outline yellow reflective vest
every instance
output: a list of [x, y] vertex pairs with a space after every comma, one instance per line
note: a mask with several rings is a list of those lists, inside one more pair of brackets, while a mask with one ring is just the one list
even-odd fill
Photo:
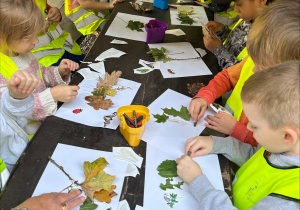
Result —
[[[99, 27], [102, 22], [106, 20], [109, 16], [109, 11], [107, 10], [100, 11], [98, 12], [85, 9], [77, 2], [73, 3], [75, 2], [71, 0], [65, 0], [65, 13], [68, 18], [74, 23], [76, 28], [80, 32], [84, 35], [92, 34]], [[100, 0], [95, 0], [98, 1]]]
[[[80, 55], [82, 54], [81, 50], [79, 46], [73, 39], [70, 34], [62, 29], [58, 23], [51, 23], [48, 29], [48, 32], [38, 36], [39, 42], [35, 46], [35, 47], [32, 51], [38, 60], [42, 65], [46, 67], [50, 66], [58, 61], [62, 57], [65, 52], [65, 50], [71, 53], [71, 54]], [[46, 11], [46, 0], [36, 0], [36, 2], [43, 14], [46, 19], [47, 16]]]
[[300, 203], [300, 168], [295, 166], [296, 167], [277, 167], [271, 164], [266, 156], [266, 150], [262, 147], [238, 170], [236, 176], [237, 180], [233, 185], [233, 194], [234, 206], [241, 210], [248, 209], [252, 207], [257, 203], [263, 198], [267, 196], [273, 196], [293, 201]]
[[0, 192], [1, 192], [5, 185], [8, 179], [10, 174], [5, 164], [1, 158], [0, 156]]
[[[244, 59], [248, 54], [246, 46], [239, 54], [237, 57], [237, 60], [240, 61]], [[236, 23], [235, 24], [232, 29], [230, 33], [229, 33], [227, 37], [223, 43], [224, 46], [225, 44], [226, 43], [228, 39], [231, 34], [231, 33], [236, 27], [238, 25], [244, 20], [242, 19], [238, 19], [240, 20]]]
[[253, 69], [255, 65], [251, 57], [248, 57], [243, 66], [241, 71], [239, 79], [231, 94], [226, 103], [225, 108], [232, 113], [233, 113], [236, 120], [239, 121], [241, 115], [243, 110], [242, 105], [241, 94], [242, 88], [246, 80], [252, 75], [253, 75]]

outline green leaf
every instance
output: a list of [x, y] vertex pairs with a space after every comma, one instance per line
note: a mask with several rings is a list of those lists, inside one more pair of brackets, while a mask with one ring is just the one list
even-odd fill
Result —
[[150, 54], [154, 57], [155, 61], [161, 61], [165, 62], [173, 60], [170, 58], [165, 54], [166, 50], [164, 47], [161, 47], [160, 51], [158, 48], [150, 48], [150, 51], [146, 53], [148, 54]]
[[143, 23], [139, 21], [133, 21], [131, 20], [127, 23], [129, 24], [125, 27], [132, 29], [130, 30], [135, 30], [139, 32], [144, 32], [142, 31], [144, 30], [140, 29], [144, 27], [144, 23]]
[[164, 186], [161, 182], [160, 187], [162, 190], [170, 189], [174, 189], [173, 185], [169, 182], [172, 181], [168, 178], [167, 180], [166, 178], [166, 183]]
[[94, 90], [93, 92], [90, 92], [95, 96], [104, 96], [105, 92], [105, 88], [103, 87], [101, 90], [101, 91], [97, 89], [98, 90]]
[[163, 161], [157, 168], [157, 171], [159, 171], [159, 175], [166, 178], [171, 177], [175, 177], [179, 176], [177, 174], [177, 165], [175, 160], [167, 160]]
[[90, 178], [90, 180], [86, 182], [86, 186], [87, 186], [94, 189], [98, 188], [99, 189], [94, 191], [98, 191], [102, 189], [107, 190], [107, 191], [111, 189], [111, 185], [114, 180], [116, 176], [112, 176], [108, 174], [103, 171], [100, 171], [96, 177], [94, 177]]
[[171, 109], [167, 108], [162, 109], [164, 112], [165, 113], [169, 115], [171, 115], [175, 117], [178, 116], [183, 119], [187, 121], [191, 120], [190, 119], [190, 115], [188, 110], [187, 107], [183, 106], [182, 106], [180, 110], [180, 111], [175, 110], [172, 106]]
[[181, 182], [177, 182], [179, 183], [172, 185], [175, 186], [177, 188], [181, 189], [180, 185], [181, 186], [182, 186], [184, 182], [183, 181]]
[[104, 170], [104, 169], [109, 163], [107, 162], [105, 158], [101, 157], [91, 163], [89, 161], [85, 161], [84, 164], [84, 173], [86, 177], [86, 180], [84, 181], [90, 181], [88, 180], [92, 177], [96, 177], [99, 173], [99, 172]]
[[97, 209], [98, 205], [93, 203], [91, 199], [88, 197], [86, 197], [86, 198], [82, 205], [80, 206], [80, 210], [93, 210]]
[[168, 116], [163, 113], [162, 115], [156, 114], [155, 116], [153, 113], [153, 115], [156, 120], [155, 122], [160, 123], [165, 123], [169, 117], [170, 116]]
[[178, 18], [177, 18], [180, 22], [181, 20], [181, 24], [187, 24], [191, 25], [195, 22], [191, 17], [190, 19], [189, 15], [185, 14], [178, 14]]
[[149, 71], [149, 69], [148, 69], [139, 69], [135, 70], [143, 73], [145, 73]]

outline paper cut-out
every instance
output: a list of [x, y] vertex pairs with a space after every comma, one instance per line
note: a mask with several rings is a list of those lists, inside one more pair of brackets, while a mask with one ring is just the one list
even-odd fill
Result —
[[115, 117], [117, 116], [117, 112], [115, 112], [109, 115], [106, 115], [103, 117], [104, 121], [104, 128], [109, 125], [111, 120]]
[[78, 114], [82, 112], [84, 110], [82, 109], [75, 109], [72, 111], [74, 114]]
[[178, 195], [174, 193], [165, 193], [164, 196], [164, 198], [167, 203], [167, 205], [171, 207], [172, 209], [176, 203], [178, 203], [177, 197]]

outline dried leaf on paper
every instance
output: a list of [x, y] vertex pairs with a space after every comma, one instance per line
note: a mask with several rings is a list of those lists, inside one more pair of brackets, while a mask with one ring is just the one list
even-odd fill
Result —
[[112, 86], [116, 84], [117, 84], [117, 79], [121, 76], [122, 72], [123, 71], [113, 71], [110, 76], [106, 71], [105, 75], [105, 79], [103, 80], [100, 76], [99, 78], [100, 82], [97, 83], [97, 88], [101, 88], [107, 86]]
[[104, 87], [102, 88], [94, 88], [96, 89], [92, 92], [91, 93], [95, 96], [101, 96], [105, 97], [106, 95], [106, 88]]
[[109, 89], [106, 91], [106, 95], [111, 96], [115, 96], [117, 92], [117, 89]]
[[101, 157], [91, 163], [89, 161], [85, 161], [84, 164], [84, 170], [85, 178], [86, 176], [85, 182], [89, 180], [90, 178], [95, 177], [97, 176], [99, 172], [104, 170], [105, 167], [109, 164], [106, 160], [105, 158]]
[[112, 99], [106, 99], [104, 100], [100, 98], [98, 99], [97, 99], [87, 104], [91, 106], [96, 110], [99, 110], [100, 108], [106, 110], [108, 110], [109, 107], [115, 104], [110, 100]]
[[202, 87], [204, 87], [206, 86], [202, 83], [193, 83], [191, 84], [187, 83], [187, 87], [188, 91], [189, 94], [194, 97], [199, 91]]
[[162, 115], [156, 114], [155, 116], [153, 113], [153, 115], [156, 120], [155, 122], [159, 123], [163, 122], [161, 123], [165, 123], [169, 117], [170, 116], [168, 116], [163, 113]]
[[113, 191], [116, 187], [116, 185], [112, 185], [110, 190], [106, 191], [108, 190], [102, 190], [94, 193], [94, 196], [98, 201], [103, 202], [109, 203], [111, 202], [111, 198], [117, 195], [117, 193]]

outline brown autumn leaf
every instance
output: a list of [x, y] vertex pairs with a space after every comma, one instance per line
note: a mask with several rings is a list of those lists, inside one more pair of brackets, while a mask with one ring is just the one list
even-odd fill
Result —
[[194, 97], [202, 87], [206, 87], [205, 86], [203, 83], [199, 83], [195, 84], [197, 83], [193, 83], [191, 84], [187, 83], [187, 85], [188, 93]]
[[110, 190], [106, 191], [108, 190], [101, 190], [97, 192], [94, 193], [94, 196], [98, 201], [103, 202], [109, 203], [111, 202], [111, 198], [117, 195], [117, 193], [113, 191], [116, 187], [116, 185], [112, 185]]
[[87, 104], [91, 106], [96, 110], [102, 109], [107, 110], [108, 110], [109, 107], [115, 104], [110, 100], [112, 99], [106, 99], [104, 100], [100, 98], [98, 99], [97, 99]]
[[93, 201], [94, 201], [94, 193], [103, 189], [106, 190], [110, 190], [112, 182], [114, 181], [116, 176], [113, 176], [108, 174], [103, 171], [100, 171], [96, 177], [93, 177], [86, 181], [82, 184], [82, 189], [89, 198]]
[[99, 78], [100, 82], [97, 83], [97, 88], [99, 88], [107, 86], [112, 86], [116, 84], [117, 84], [117, 79], [121, 76], [122, 72], [123, 71], [113, 71], [110, 76], [106, 71], [105, 75], [105, 79], [103, 80], [100, 76]]
[[89, 178], [95, 177], [97, 176], [99, 172], [104, 170], [105, 167], [109, 164], [106, 160], [105, 158], [101, 157], [91, 163], [89, 161], [85, 161], [84, 164], [84, 173], [86, 178], [84, 182], [86, 182], [91, 179]]
[[102, 96], [96, 96], [90, 95], [92, 96], [86, 96], [85, 99], [86, 101], [93, 102], [95, 100], [99, 100], [100, 99], [104, 100], [104, 97]]

